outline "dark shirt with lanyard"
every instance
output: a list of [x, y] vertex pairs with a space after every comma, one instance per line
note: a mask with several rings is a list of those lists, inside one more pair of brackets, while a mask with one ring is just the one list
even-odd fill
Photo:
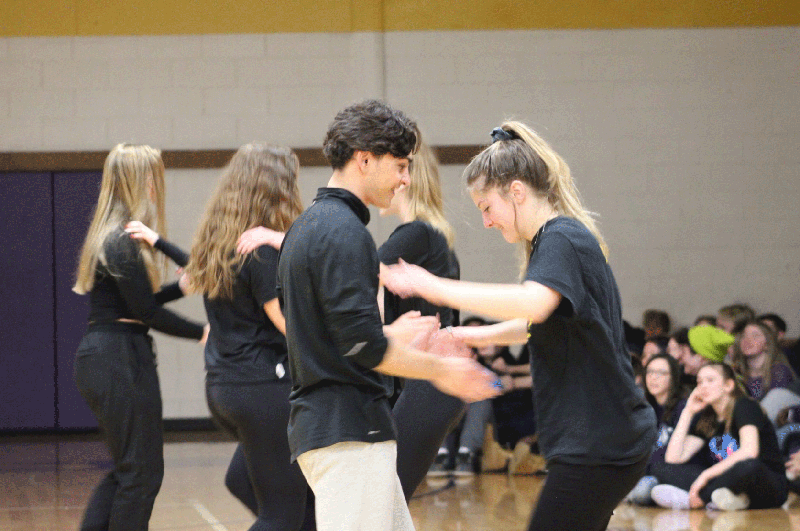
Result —
[[557, 291], [562, 297], [560, 305], [545, 322], [528, 326], [535, 408], [537, 414], [540, 447], [547, 460], [584, 465], [630, 465], [650, 455], [656, 438], [655, 416], [642, 391], [635, 383], [630, 359], [625, 346], [620, 296], [612, 272], [596, 239], [584, 225], [572, 218], [558, 217], [545, 223], [535, 238], [525, 277], [525, 281], [533, 281]]

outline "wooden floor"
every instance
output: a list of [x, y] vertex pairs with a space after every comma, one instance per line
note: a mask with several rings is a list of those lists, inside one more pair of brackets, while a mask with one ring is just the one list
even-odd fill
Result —
[[[0, 531], [57, 531], [77, 529], [87, 499], [93, 487], [111, 464], [102, 443], [89, 440], [23, 440], [13, 437], [0, 439]], [[224, 489], [223, 476], [234, 447], [231, 442], [171, 442], [165, 446], [166, 471], [163, 486], [155, 503], [150, 530], [213, 531], [245, 531], [252, 525], [253, 517]], [[424, 483], [409, 506], [418, 531], [444, 530], [449, 531], [524, 531], [532, 507], [544, 479], [533, 476], [508, 477], [502, 474], [483, 474], [461, 484]], [[800, 530], [800, 501], [794, 500], [788, 509], [719, 513], [707, 511], [672, 511], [623, 505], [618, 508], [608, 529], [620, 531], [675, 531], [688, 529], [694, 531], [767, 531]]]

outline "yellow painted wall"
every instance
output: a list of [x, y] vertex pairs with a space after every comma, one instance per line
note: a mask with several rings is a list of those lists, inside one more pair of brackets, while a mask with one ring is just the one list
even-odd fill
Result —
[[140, 0], [120, 1], [98, 0], [1, 0], [0, 5], [0, 36], [64, 36], [202, 34], [300, 32], [395, 31], [452, 29], [463, 30], [497, 29], [664, 28], [800, 25], [800, 3], [796, 0], [421, 0]]

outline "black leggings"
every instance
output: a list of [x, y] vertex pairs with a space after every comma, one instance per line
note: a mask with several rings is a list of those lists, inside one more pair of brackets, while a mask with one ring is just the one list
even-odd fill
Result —
[[248, 385], [207, 385], [206, 390], [209, 408], [215, 420], [225, 429], [235, 436], [239, 442], [228, 469], [225, 480], [227, 488], [258, 517], [250, 531], [278, 530], [282, 531], [309, 530], [315, 529], [313, 518], [313, 501], [306, 503], [311, 492], [297, 464], [291, 463], [287, 435], [287, 428], [290, 408], [288, 398], [292, 384], [283, 381]]
[[[728, 488], [736, 494], [746, 493], [750, 500], [750, 508], [754, 509], [773, 508], [779, 507], [786, 501], [788, 494], [788, 481], [784, 474], [779, 474], [770, 469], [758, 459], [750, 459], [737, 463], [721, 475], [711, 479], [707, 485], [700, 491], [700, 498], [706, 503], [710, 503], [712, 492], [719, 488]], [[660, 463], [652, 469], [659, 483], [671, 485], [688, 491], [695, 480], [707, 467], [696, 463], [676, 464]]]
[[728, 488], [735, 494], [745, 494], [749, 497], [751, 509], [764, 509], [780, 507], [786, 501], [788, 494], [788, 481], [785, 474], [779, 474], [767, 467], [764, 463], [757, 459], [749, 459], [737, 463], [721, 475], [711, 479], [707, 485], [700, 492], [700, 498], [706, 503], [710, 503], [712, 492], [719, 488]]
[[655, 462], [651, 463], [650, 474], [656, 477], [660, 484], [672, 485], [682, 489], [688, 491], [694, 482], [707, 467], [703, 464], [696, 462], [691, 462], [683, 464], [668, 464], [663, 459]]
[[74, 365], [76, 386], [98, 420], [105, 443], [113, 460], [114, 468], [99, 483], [88, 503], [80, 529], [84, 531], [147, 531], [155, 498], [160, 489], [164, 473], [163, 450], [162, 403], [151, 338], [145, 326], [126, 323], [111, 323], [103, 325], [91, 325], [80, 342]]
[[598, 466], [575, 465], [553, 462], [548, 463], [548, 473], [528, 527], [528, 531], [602, 531], [606, 529], [614, 509], [637, 483], [642, 476], [649, 461], [649, 455], [635, 464], [623, 466], [602, 465]]
[[423, 380], [406, 380], [403, 390], [393, 408], [393, 414], [397, 428], [397, 472], [407, 501], [411, 499], [416, 489], [425, 477], [447, 435], [457, 424], [464, 412], [466, 406], [461, 400], [441, 392], [428, 382]]

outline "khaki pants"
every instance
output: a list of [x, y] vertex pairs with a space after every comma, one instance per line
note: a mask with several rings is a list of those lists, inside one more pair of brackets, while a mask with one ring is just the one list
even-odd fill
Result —
[[299, 456], [297, 460], [316, 498], [317, 531], [413, 531], [414, 527], [396, 471], [396, 459], [397, 449], [395, 440], [379, 443], [344, 442], [306, 452]]

